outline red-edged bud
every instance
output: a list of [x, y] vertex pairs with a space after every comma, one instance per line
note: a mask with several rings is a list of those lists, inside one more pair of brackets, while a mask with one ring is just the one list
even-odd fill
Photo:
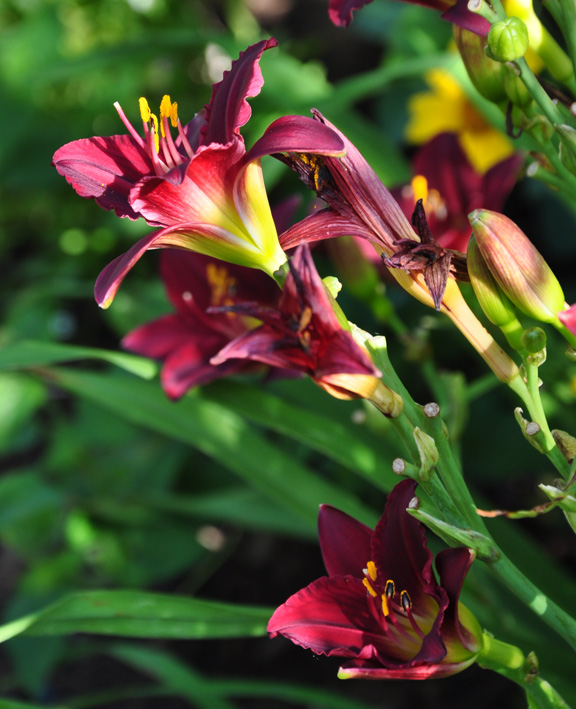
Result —
[[470, 79], [472, 83], [481, 95], [493, 102], [497, 103], [507, 98], [504, 83], [507, 70], [503, 64], [488, 57], [485, 52], [486, 38], [454, 24], [454, 34], [456, 43]]
[[468, 216], [480, 251], [489, 269], [500, 287], [512, 302], [523, 312], [538, 321], [559, 325], [558, 312], [564, 309], [565, 298], [560, 283], [542, 256], [518, 226], [504, 215], [487, 210], [476, 210]]
[[527, 50], [529, 45], [529, 39], [528, 30], [524, 22], [519, 17], [509, 17], [492, 25], [487, 36], [487, 52], [490, 57], [496, 61], [503, 62], [514, 61], [523, 57]]

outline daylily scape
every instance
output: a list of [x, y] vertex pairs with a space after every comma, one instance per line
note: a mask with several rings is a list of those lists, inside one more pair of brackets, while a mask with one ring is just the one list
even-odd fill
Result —
[[468, 548], [445, 549], [435, 559], [439, 583], [432, 569], [432, 556], [427, 547], [424, 526], [406, 511], [414, 497], [416, 482], [405, 480], [397, 485], [389, 495], [384, 512], [376, 528], [372, 530], [343, 512], [329, 506], [321, 506], [318, 522], [320, 546], [328, 575], [318, 579], [294, 595], [275, 611], [268, 625], [268, 631], [272, 637], [282, 635], [317, 654], [347, 658], [338, 671], [341, 679], [423, 679], [448, 676], [463, 670], [475, 662], [482, 647], [482, 631], [475, 618], [459, 601], [461, 587], [475, 554]]

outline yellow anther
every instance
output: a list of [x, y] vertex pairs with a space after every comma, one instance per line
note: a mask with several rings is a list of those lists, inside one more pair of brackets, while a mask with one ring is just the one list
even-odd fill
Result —
[[172, 127], [176, 128], [178, 124], [178, 119], [177, 110], [178, 106], [177, 102], [173, 102], [175, 103], [172, 103], [170, 115], [171, 123]]
[[152, 122], [154, 139], [155, 145], [156, 153], [159, 153], [159, 144], [158, 123], [158, 119], [156, 115], [150, 112], [150, 118]]
[[373, 589], [368, 579], [364, 578], [362, 582], [365, 586], [372, 597], [376, 597], [377, 595], [376, 591]]
[[300, 333], [304, 331], [310, 323], [312, 316], [312, 309], [308, 306], [306, 306], [301, 313], [300, 320], [298, 328], [298, 332]]
[[389, 610], [386, 595], [383, 594], [381, 597], [382, 603], [382, 610], [385, 617], [389, 616]]
[[150, 121], [151, 112], [146, 98], [140, 96], [139, 101], [139, 107], [142, 121], [146, 123]]
[[421, 198], [425, 207], [428, 195], [428, 186], [427, 179], [422, 175], [417, 175], [411, 180], [411, 185], [413, 190], [414, 198], [414, 204]]
[[369, 576], [372, 581], [375, 581], [377, 577], [377, 571], [375, 563], [372, 561], [368, 561], [367, 564], [367, 572]]
[[161, 102], [160, 107], [160, 114], [161, 118], [170, 117], [171, 113], [171, 108], [172, 104], [169, 95], [164, 95]]
[[211, 292], [211, 301], [212, 305], [220, 305], [224, 304], [227, 297], [234, 294], [236, 281], [229, 273], [225, 267], [221, 267], [213, 263], [208, 263], [206, 267], [206, 276]]

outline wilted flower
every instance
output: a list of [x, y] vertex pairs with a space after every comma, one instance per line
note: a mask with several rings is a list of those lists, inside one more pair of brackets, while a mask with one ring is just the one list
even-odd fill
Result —
[[307, 246], [303, 245], [297, 249], [290, 263], [290, 270], [277, 308], [264, 307], [254, 303], [232, 306], [223, 310], [258, 318], [262, 325], [240, 336], [212, 358], [212, 364], [221, 364], [231, 359], [245, 359], [261, 362], [272, 366], [304, 372], [335, 397], [344, 399], [377, 397], [379, 404], [386, 405], [381, 399], [384, 394], [389, 397], [390, 415], [399, 415], [403, 401], [380, 382], [380, 373], [365, 350], [357, 344], [349, 331], [344, 329], [335, 313], [329, 296], [316, 270]]
[[219, 365], [210, 364], [210, 359], [232, 340], [260, 324], [255, 319], [228, 312], [207, 314], [208, 307], [225, 306], [248, 300], [272, 306], [279, 300], [280, 290], [274, 281], [259, 271], [226, 263], [204, 255], [167, 248], [161, 255], [161, 273], [167, 293], [175, 311], [137, 328], [123, 338], [122, 344], [126, 349], [163, 362], [161, 377], [162, 386], [169, 397], [176, 399], [184, 395], [189, 389], [255, 366], [251, 361], [231, 359]]
[[[330, 130], [305, 117], [287, 116], [276, 120], [248, 153], [239, 130], [250, 118], [251, 110], [246, 99], [259, 93], [264, 81], [258, 64], [263, 51], [277, 44], [271, 39], [255, 44], [242, 53], [219, 83], [214, 86], [211, 101], [193, 120], [183, 127], [178, 119], [177, 106], [166, 95], [161, 103], [159, 118], [151, 112], [145, 99], [139, 99], [145, 137], [140, 136], [117, 104], [116, 109], [130, 134], [74, 141], [60, 148], [54, 156], [54, 165], [81, 196], [94, 198], [100, 206], [132, 219], [142, 216], [149, 223], [162, 229], [137, 242], [130, 250], [107, 266], [98, 279], [95, 290], [97, 302], [105, 308], [110, 304], [123, 278], [148, 248], [174, 247], [196, 251], [237, 264], [260, 269], [271, 275], [287, 260], [279, 244], [265, 189], [260, 162], [262, 155], [288, 150], [342, 154], [343, 142]], [[171, 134], [171, 126], [179, 132], [175, 141]]]
[[432, 556], [427, 547], [424, 526], [407, 512], [417, 483], [405, 479], [389, 495], [384, 513], [374, 531], [346, 514], [330, 506], [322, 506], [319, 515], [319, 539], [328, 576], [321, 577], [294, 595], [274, 612], [267, 628], [271, 636], [282, 635], [317, 654], [348, 658], [339, 671], [339, 678], [380, 679], [425, 679], [449, 676], [463, 670], [474, 663], [482, 647], [482, 631], [476, 619], [459, 601], [461, 587], [475, 553], [466, 547], [443, 550], [436, 556], [437, 581], [432, 569]]

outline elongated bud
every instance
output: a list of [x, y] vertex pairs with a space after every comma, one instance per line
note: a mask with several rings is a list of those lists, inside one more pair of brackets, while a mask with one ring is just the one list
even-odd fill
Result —
[[559, 153], [560, 159], [564, 165], [572, 174], [576, 174], [576, 130], [567, 124], [562, 124], [560, 125], [555, 125], [556, 132], [558, 133], [560, 140], [560, 144]]
[[482, 309], [489, 320], [503, 331], [510, 345], [517, 350], [521, 349], [521, 337], [523, 328], [516, 315], [516, 309], [514, 305], [499, 286], [487, 265], [473, 236], [468, 244], [467, 257], [467, 263], [468, 271], [474, 292]]
[[533, 98], [523, 82], [515, 72], [507, 68], [504, 80], [504, 86], [506, 95], [513, 104], [522, 108], [526, 108], [533, 103]]
[[564, 295], [560, 284], [542, 256], [518, 226], [502, 214], [486, 210], [475, 210], [469, 216], [476, 241], [487, 266], [500, 287], [509, 298], [522, 312], [539, 321], [559, 325], [558, 312], [564, 309]]
[[417, 446], [421, 463], [419, 471], [418, 479], [423, 482], [429, 480], [439, 459], [439, 453], [437, 449], [435, 441], [431, 436], [427, 434], [418, 427], [415, 427], [413, 433], [414, 439]]
[[491, 26], [487, 36], [487, 54], [496, 61], [503, 62], [513, 61], [522, 58], [528, 49], [529, 43], [528, 29], [523, 21], [516, 17], [510, 17], [495, 23]]
[[495, 61], [487, 56], [484, 50], [486, 43], [485, 37], [455, 25], [454, 26], [454, 34], [456, 43], [470, 79], [472, 83], [481, 95], [493, 102], [498, 103], [506, 98], [505, 85], [506, 68], [501, 62]]

